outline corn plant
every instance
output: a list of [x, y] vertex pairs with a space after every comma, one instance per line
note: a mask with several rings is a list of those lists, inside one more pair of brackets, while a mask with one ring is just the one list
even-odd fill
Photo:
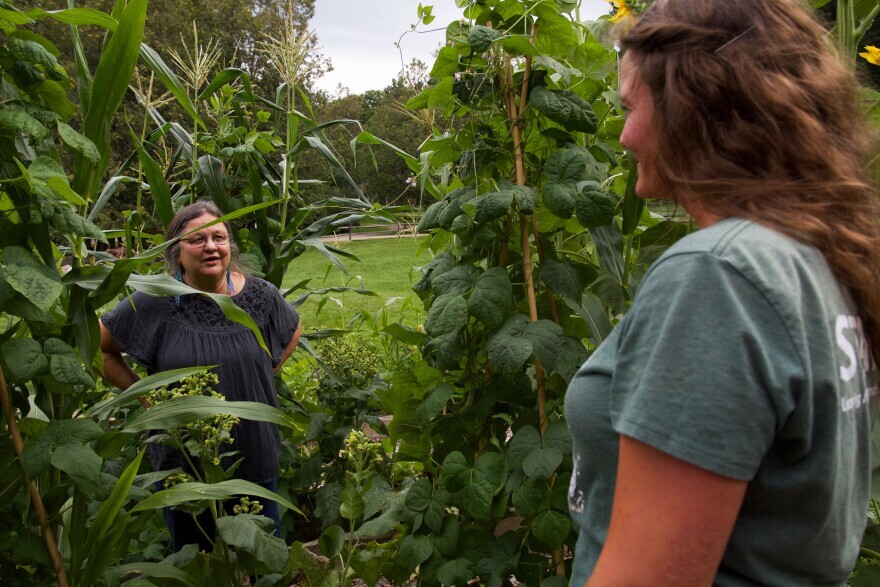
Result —
[[[92, 585], [115, 581], [112, 567], [125, 555], [127, 546], [153, 513], [149, 506], [134, 511], [130, 500], [145, 497], [147, 481], [138, 476], [143, 456], [136, 456], [137, 418], [124, 422], [129, 406], [104, 418], [89, 409], [106, 393], [95, 378], [102, 370], [96, 312], [129, 285], [161, 295], [180, 290], [181, 285], [166, 276], [138, 276], [133, 271], [150, 272], [156, 259], [170, 242], [115, 264], [109, 255], [87, 249], [88, 241], [108, 242], [104, 232], [90, 220], [107, 198], [108, 188], [99, 189], [109, 157], [109, 125], [128, 87], [136, 61], [144, 55], [141, 40], [145, 24], [146, 1], [117, 2], [113, 15], [82, 7], [58, 11], [3, 9], [0, 13], [0, 66], [4, 71], [0, 132], [0, 236], [0, 393], [6, 432], [2, 437], [4, 470], [0, 529], [4, 543], [19, 543], [1, 557], [3, 583], [41, 584], [53, 577], [59, 585]], [[39, 18], [54, 18], [72, 26], [97, 25], [108, 30], [105, 48], [93, 73], [82, 60], [77, 60], [78, 107], [67, 98], [72, 86], [68, 73], [57, 64], [57, 51], [49, 40], [28, 30], [28, 25]], [[189, 417], [206, 411], [286, 421], [279, 413], [211, 404], [197, 409], [173, 405], [149, 414], [148, 419], [162, 416]], [[143, 393], [191, 373], [185, 372], [144, 379], [131, 393]], [[254, 489], [237, 485], [215, 488], [217, 500]], [[226, 296], [217, 298], [230, 318], [246, 322]], [[61, 151], [74, 153], [72, 172], [63, 169]], [[16, 567], [28, 570], [26, 580], [8, 570]]]

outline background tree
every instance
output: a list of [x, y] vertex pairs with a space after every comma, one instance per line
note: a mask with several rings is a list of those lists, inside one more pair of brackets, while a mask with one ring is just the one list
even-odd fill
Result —
[[[333, 96], [318, 92], [315, 99], [316, 118], [320, 120], [347, 118], [361, 121], [364, 130], [393, 144], [410, 154], [416, 154], [422, 141], [430, 135], [435, 121], [431, 111], [414, 112], [406, 110], [405, 103], [424, 89], [427, 82], [427, 70], [424, 62], [414, 59], [383, 90], [372, 90], [356, 95], [349, 94], [343, 87]], [[328, 130], [327, 135], [345, 166], [371, 201], [384, 204], [418, 205], [420, 197], [412, 172], [400, 157], [385, 148], [375, 148], [369, 151], [363, 146], [358, 146], [356, 159], [348, 144], [354, 137], [351, 128]], [[323, 198], [329, 195], [351, 195], [354, 189], [338, 181], [309, 187], [306, 193], [310, 200]], [[315, 156], [302, 158], [303, 177], [317, 177], [325, 173], [320, 170], [321, 162]]]

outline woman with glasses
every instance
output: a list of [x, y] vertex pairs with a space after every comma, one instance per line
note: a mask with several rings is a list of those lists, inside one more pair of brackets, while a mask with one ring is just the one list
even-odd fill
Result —
[[[151, 374], [176, 368], [215, 365], [219, 381], [216, 390], [231, 401], [255, 401], [278, 407], [274, 376], [297, 346], [300, 330], [299, 317], [272, 284], [242, 272], [236, 260], [237, 250], [226, 222], [203, 226], [223, 215], [213, 203], [203, 201], [181, 208], [168, 227], [166, 238], [171, 239], [187, 234], [167, 250], [166, 267], [170, 274], [196, 290], [230, 296], [235, 304], [252, 316], [271, 354], [261, 348], [254, 334], [245, 326], [228, 320], [213, 299], [200, 295], [158, 297], [136, 292], [101, 318], [101, 345], [106, 379], [121, 389], [127, 388], [139, 378], [121, 355], [126, 354]], [[225, 468], [242, 459], [234, 475], [276, 491], [279, 467], [280, 439], [277, 424], [242, 420], [231, 430], [233, 455], [220, 463]], [[210, 551], [215, 525], [208, 512], [200, 515], [196, 524], [190, 513], [166, 507], [165, 514], [175, 553], [185, 544], [198, 544], [201, 550]], [[178, 450], [152, 442], [147, 451], [155, 471], [188, 469], [184, 457]], [[267, 502], [261, 513], [275, 521], [276, 535], [280, 535], [278, 508], [276, 502]]]
[[638, 158], [638, 196], [671, 198], [693, 217], [700, 229], [672, 246], [651, 268], [641, 283], [632, 308], [572, 380], [566, 398], [566, 416], [573, 435], [575, 468], [569, 491], [570, 511], [580, 530], [573, 563], [573, 586], [845, 585], [855, 562], [865, 525], [871, 473], [869, 440], [877, 402], [880, 341], [880, 213], [877, 190], [865, 173], [874, 138], [862, 117], [856, 80], [831, 48], [828, 34], [800, 0], [656, 0], [619, 41], [623, 53], [619, 95], [628, 116], [619, 141]]

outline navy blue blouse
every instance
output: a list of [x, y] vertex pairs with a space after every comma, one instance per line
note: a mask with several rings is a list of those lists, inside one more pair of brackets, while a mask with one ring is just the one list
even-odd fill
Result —
[[[181, 296], [178, 304], [173, 297], [159, 297], [137, 292], [100, 318], [116, 342], [133, 360], [146, 368], [149, 374], [184, 367], [215, 365], [219, 383], [216, 390], [231, 401], [252, 401], [278, 407], [273, 371], [298, 326], [299, 316], [273, 285], [257, 277], [247, 277], [244, 287], [231, 298], [236, 305], [248, 313], [256, 323], [271, 354], [267, 355], [248, 328], [226, 318], [216, 303], [208, 297], [196, 294]], [[226, 466], [243, 457], [237, 476], [255, 482], [267, 482], [277, 477], [279, 467], [280, 439], [277, 424], [242, 420], [232, 430], [233, 443], [229, 450], [239, 452]], [[183, 465], [182, 457], [174, 449], [153, 443], [148, 451], [154, 470], [165, 470]]]

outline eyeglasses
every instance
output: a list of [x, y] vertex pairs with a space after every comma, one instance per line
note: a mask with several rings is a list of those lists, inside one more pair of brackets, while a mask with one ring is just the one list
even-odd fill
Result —
[[[181, 240], [194, 247], [198, 248], [206, 246], [209, 237], [206, 236], [196, 236], [194, 237], [181, 239]], [[226, 245], [229, 241], [229, 236], [225, 234], [214, 234], [210, 238], [215, 245], [220, 246]]]

